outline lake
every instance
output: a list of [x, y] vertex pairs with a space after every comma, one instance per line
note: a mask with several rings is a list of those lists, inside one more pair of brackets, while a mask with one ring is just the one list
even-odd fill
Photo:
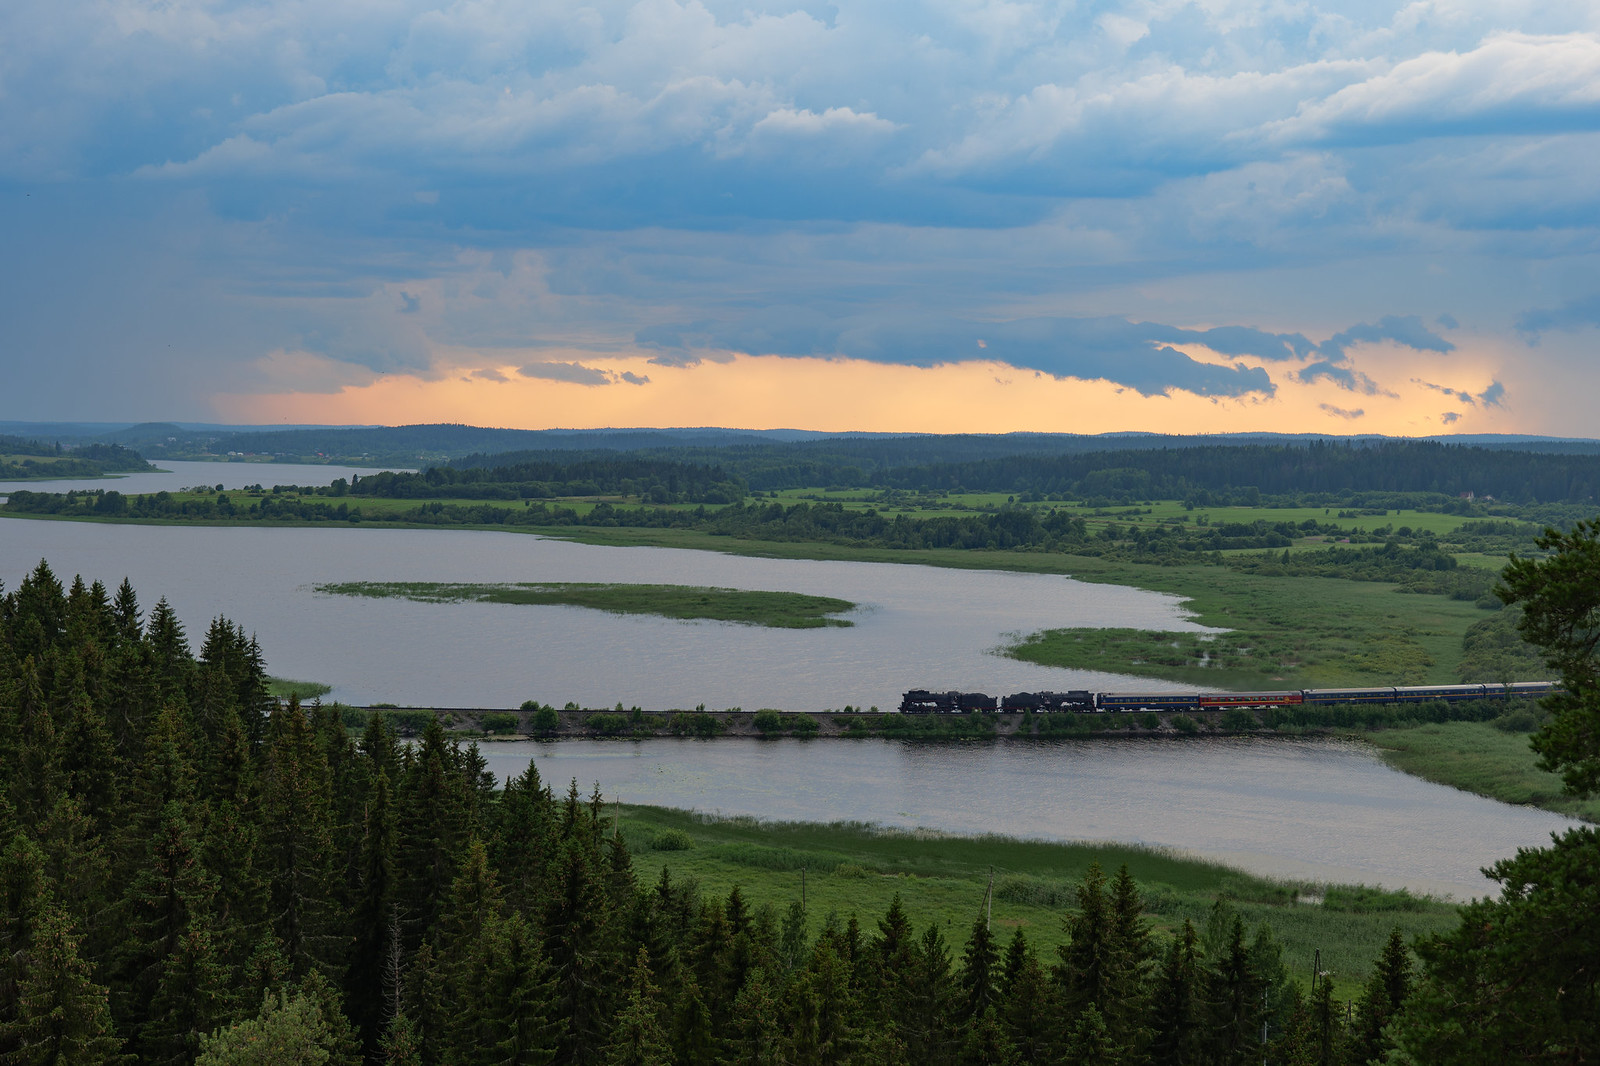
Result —
[[15, 491], [64, 492], [103, 489], [128, 494], [174, 491], [199, 486], [221, 486], [230, 492], [248, 485], [261, 484], [269, 488], [276, 484], [295, 485], [326, 485], [341, 477], [363, 476], [374, 472], [377, 468], [277, 463], [162, 461], [158, 472], [142, 472], [114, 475], [106, 478], [14, 481], [0, 480], [0, 499]]
[[[333, 528], [169, 527], [0, 519], [0, 577], [10, 588], [44, 557], [65, 581], [76, 572], [114, 586], [127, 575], [147, 606], [164, 594], [195, 639], [215, 616], [224, 614], [258, 635], [275, 674], [334, 685], [333, 698], [365, 704], [514, 707], [526, 700], [599, 706], [759, 708], [812, 711], [849, 705], [894, 708], [906, 688], [958, 688], [999, 693], [1043, 688], [1174, 687], [1125, 677], [1042, 667], [992, 654], [1007, 634], [1075, 624], [1197, 630], [1173, 596], [1055, 576], [889, 564], [760, 559], [676, 549], [597, 547], [499, 531]], [[859, 603], [850, 628], [785, 629], [607, 614], [575, 607], [420, 603], [323, 595], [312, 588], [320, 582], [390, 580], [466, 582], [613, 581], [801, 591]]]
[[633, 741], [489, 742], [481, 748], [501, 778], [523, 772], [530, 758], [559, 794], [574, 777], [585, 795], [597, 781], [608, 799], [780, 820], [846, 820], [971, 834], [992, 832], [1057, 840], [1108, 840], [1171, 847], [1272, 877], [1323, 882], [1373, 884], [1465, 899], [1496, 888], [1479, 869], [1577, 823], [1556, 814], [1499, 803], [1395, 772], [1360, 742], [1266, 737], [1183, 740], [1014, 741], [957, 744], [874, 740], [653, 739]]
[[[884, 564], [757, 559], [669, 549], [596, 547], [499, 532], [354, 528], [156, 527], [0, 519], [0, 577], [10, 589], [44, 557], [65, 581], [76, 573], [114, 585], [129, 576], [147, 609], [164, 594], [197, 642], [212, 617], [225, 614], [259, 636], [274, 674], [332, 684], [336, 699], [427, 706], [516, 706], [526, 699], [598, 705], [814, 710], [844, 705], [892, 707], [907, 687], [954, 688], [1000, 693], [1039, 688], [1175, 688], [1160, 682], [1034, 666], [993, 654], [1008, 634], [1066, 625], [1195, 630], [1174, 597], [1060, 577]], [[1261, 738], [1244, 740], [924, 744], [877, 741], [644, 741], [485, 745], [500, 774], [518, 772], [531, 756], [558, 785], [572, 777], [626, 800], [772, 818], [854, 819], [963, 832], [1000, 832], [1059, 839], [1110, 839], [1173, 846], [1274, 876], [1373, 883], [1466, 897], [1491, 888], [1476, 870], [1573, 823], [1552, 814], [1499, 804], [1399, 774], [1358, 744]], [[859, 603], [852, 628], [787, 630], [598, 613], [577, 608], [366, 600], [318, 594], [318, 581], [625, 581], [789, 590], [836, 596]], [[168, 476], [235, 487], [261, 480], [265, 466], [186, 464], [206, 468]], [[305, 483], [347, 475], [329, 467], [290, 467], [274, 481]]]

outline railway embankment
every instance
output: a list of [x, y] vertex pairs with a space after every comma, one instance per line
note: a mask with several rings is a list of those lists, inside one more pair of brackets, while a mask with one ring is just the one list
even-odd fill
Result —
[[956, 740], [1166, 736], [1170, 737], [1348, 732], [1348, 727], [1269, 722], [1255, 711], [1238, 708], [1176, 712], [1049, 714], [966, 713], [917, 715], [875, 711], [839, 710], [804, 712], [726, 710], [556, 709], [431, 708], [377, 706], [340, 708], [348, 727], [360, 729], [372, 713], [379, 712], [403, 735], [419, 734], [429, 717], [437, 717], [449, 732], [459, 737], [492, 740], [632, 739], [649, 737], [720, 738], [877, 738]]

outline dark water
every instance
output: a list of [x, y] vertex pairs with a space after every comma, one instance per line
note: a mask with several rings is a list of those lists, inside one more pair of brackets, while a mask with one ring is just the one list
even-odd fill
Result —
[[1576, 823], [1548, 812], [1505, 805], [1395, 772], [1358, 742], [1243, 738], [1188, 741], [1134, 740], [936, 744], [897, 741], [789, 740], [492, 742], [482, 747], [493, 770], [503, 776], [522, 772], [530, 758], [559, 792], [574, 777], [585, 794], [597, 781], [609, 799], [779, 820], [848, 820], [967, 833], [996, 833], [1060, 840], [1106, 840], [1172, 847], [1274, 877], [1332, 882], [1359, 882], [1465, 898], [1494, 890], [1478, 869]]

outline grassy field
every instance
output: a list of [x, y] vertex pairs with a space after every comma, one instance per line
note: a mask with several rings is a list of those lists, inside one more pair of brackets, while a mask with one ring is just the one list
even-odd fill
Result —
[[827, 626], [851, 626], [853, 622], [835, 616], [854, 609], [857, 605], [841, 599], [797, 593], [670, 585], [585, 583], [457, 584], [429, 582], [352, 582], [316, 585], [317, 591], [330, 594], [376, 598], [400, 598], [429, 603], [481, 602], [520, 605], [567, 605], [624, 614], [646, 614], [685, 620], [714, 620], [779, 628], [815, 628]]
[[1387, 762], [1406, 773], [1513, 804], [1532, 805], [1592, 822], [1600, 822], [1600, 799], [1579, 800], [1563, 795], [1560, 776], [1539, 770], [1526, 733], [1505, 732], [1488, 723], [1449, 722], [1367, 734], [1366, 739], [1380, 750]]
[[[674, 879], [694, 878], [705, 892], [725, 895], [735, 884], [752, 904], [768, 903], [782, 910], [800, 898], [803, 869], [807, 910], [814, 932], [831, 913], [846, 921], [853, 913], [869, 934], [897, 893], [918, 928], [939, 922], [957, 954], [981, 910], [991, 868], [994, 876], [993, 926], [1003, 939], [1021, 927], [1048, 965], [1064, 936], [1061, 919], [1074, 904], [1073, 890], [1092, 860], [1112, 875], [1124, 862], [1140, 885], [1154, 930], [1174, 931], [1187, 917], [1203, 930], [1214, 905], [1223, 899], [1251, 925], [1269, 922], [1291, 972], [1307, 980], [1317, 949], [1342, 995], [1355, 995], [1392, 928], [1398, 926], [1409, 936], [1455, 927], [1455, 908], [1439, 902], [1371, 889], [1283, 884], [1257, 878], [1234, 869], [1161, 850], [1111, 844], [1058, 844], [997, 837], [961, 837], [917, 831], [890, 831], [862, 825], [758, 822], [752, 819], [715, 819], [683, 811], [621, 806], [620, 825], [634, 855], [636, 875], [652, 882], [666, 866]], [[680, 844], [685, 833], [693, 845], [684, 850], [656, 850], [656, 841]]]

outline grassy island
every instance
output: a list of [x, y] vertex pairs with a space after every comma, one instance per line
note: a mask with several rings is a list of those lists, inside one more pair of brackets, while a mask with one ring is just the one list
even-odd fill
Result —
[[522, 605], [567, 605], [623, 614], [646, 614], [685, 620], [712, 620], [779, 628], [849, 627], [854, 623], [836, 616], [854, 609], [856, 604], [836, 598], [787, 592], [672, 585], [562, 582], [554, 583], [466, 584], [430, 582], [348, 582], [316, 585], [318, 591], [330, 594], [379, 598], [400, 598], [429, 603], [477, 602]]

